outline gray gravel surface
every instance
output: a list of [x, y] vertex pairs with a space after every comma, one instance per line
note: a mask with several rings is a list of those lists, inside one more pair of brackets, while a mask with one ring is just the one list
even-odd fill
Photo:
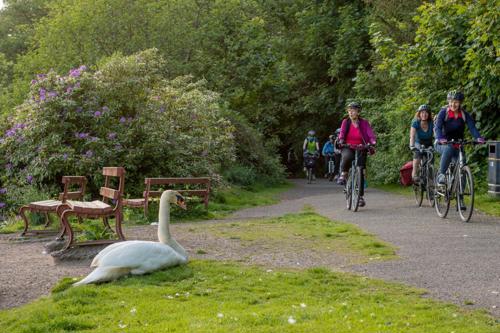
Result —
[[424, 207], [417, 208], [412, 197], [394, 194], [370, 188], [366, 190], [365, 197], [367, 205], [355, 213], [346, 209], [342, 187], [324, 180], [319, 180], [312, 184], [306, 184], [305, 180], [295, 180], [296, 187], [283, 195], [283, 200], [277, 205], [247, 209], [237, 212], [234, 216], [240, 218], [247, 218], [263, 216], [278, 216], [288, 212], [300, 211], [306, 205], [313, 206], [318, 213], [332, 219], [353, 223], [398, 247], [399, 260], [371, 263], [348, 267], [343, 269], [373, 277], [405, 283], [414, 286], [427, 289], [432, 297], [464, 305], [484, 308], [496, 316], [500, 316], [500, 218], [474, 212], [470, 223], [463, 223], [454, 208], [450, 208], [448, 218], [442, 219], [437, 216], [435, 210], [424, 203]]

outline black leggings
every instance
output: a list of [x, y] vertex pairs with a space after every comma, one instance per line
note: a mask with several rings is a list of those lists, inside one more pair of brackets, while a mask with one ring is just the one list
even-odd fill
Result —
[[[355, 157], [355, 150], [350, 148], [343, 148], [341, 153], [342, 157], [341, 162], [341, 168], [342, 172], [349, 172], [353, 161]], [[366, 169], [366, 151], [360, 151], [359, 153], [357, 166], [364, 170]], [[361, 181], [360, 196], [364, 196], [364, 172], [362, 172], [360, 176], [361, 176]]]

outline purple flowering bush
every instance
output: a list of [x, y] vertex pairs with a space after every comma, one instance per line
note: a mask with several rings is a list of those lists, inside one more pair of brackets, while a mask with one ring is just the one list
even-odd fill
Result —
[[62, 175], [84, 175], [89, 177], [91, 191], [96, 191], [102, 184], [101, 169], [105, 166], [123, 166], [126, 170], [126, 192], [137, 195], [142, 191], [144, 177], [159, 176], [218, 176], [221, 172], [221, 165], [234, 160], [233, 126], [221, 115], [219, 95], [205, 88], [205, 81], [195, 81], [190, 77], [182, 77], [172, 80], [164, 80], [162, 73], [164, 62], [156, 50], [147, 50], [128, 57], [116, 55], [102, 61], [95, 71], [81, 65], [64, 74], [52, 72], [37, 75], [31, 83], [29, 95], [25, 102], [17, 107], [0, 139], [0, 177], [16, 187], [35, 187], [39, 189], [53, 189], [59, 187]]

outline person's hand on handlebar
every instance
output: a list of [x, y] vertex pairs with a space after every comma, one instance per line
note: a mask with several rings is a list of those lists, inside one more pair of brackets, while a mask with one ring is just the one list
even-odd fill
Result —
[[438, 142], [440, 144], [447, 144], [447, 142], [448, 142], [446, 138], [441, 138], [443, 139], [439, 139]]
[[480, 137], [475, 141], [479, 144], [485, 144], [486, 140], [482, 137]]

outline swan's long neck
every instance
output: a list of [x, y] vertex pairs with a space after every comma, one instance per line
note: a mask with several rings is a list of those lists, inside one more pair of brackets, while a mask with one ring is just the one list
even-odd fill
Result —
[[169, 191], [164, 191], [160, 199], [159, 214], [158, 238], [161, 243], [168, 245], [177, 252], [177, 253], [187, 259], [187, 253], [183, 247], [171, 237], [169, 228], [170, 218], [170, 197], [173, 193]]

